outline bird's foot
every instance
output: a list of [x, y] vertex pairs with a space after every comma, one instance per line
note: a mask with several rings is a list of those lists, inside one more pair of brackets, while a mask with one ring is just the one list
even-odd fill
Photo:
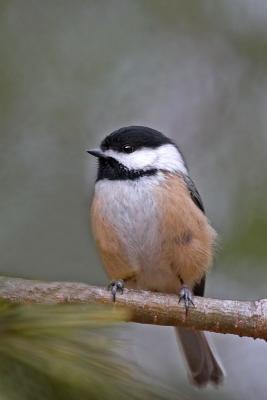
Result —
[[121, 280], [115, 280], [111, 281], [109, 285], [108, 286], [108, 290], [112, 291], [111, 292], [112, 298], [114, 303], [116, 300], [116, 294], [119, 293], [123, 294], [124, 286], [124, 281], [120, 279]]
[[183, 301], [186, 312], [186, 316], [188, 312], [188, 311], [191, 305], [192, 306], [194, 307], [193, 296], [192, 291], [186, 285], [182, 285], [182, 286], [179, 292], [179, 304], [182, 300]]

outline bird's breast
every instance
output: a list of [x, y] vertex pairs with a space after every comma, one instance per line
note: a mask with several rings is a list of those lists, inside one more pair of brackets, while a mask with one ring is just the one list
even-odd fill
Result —
[[144, 177], [139, 180], [129, 181], [116, 181], [100, 180], [96, 185], [92, 209], [92, 222], [93, 230], [103, 263], [110, 278], [129, 280], [134, 283], [135, 287], [166, 292], [175, 292], [182, 281], [190, 285], [200, 280], [203, 275], [207, 270], [212, 260], [214, 233], [205, 216], [196, 206], [193, 202], [183, 180], [178, 176], [166, 176], [160, 177]]
[[[97, 182], [92, 210], [94, 222], [93, 223], [95, 232], [97, 231], [97, 239], [101, 244], [102, 248], [107, 246], [111, 235], [116, 236], [117, 240], [120, 244], [120, 250], [127, 258], [129, 263], [136, 269], [140, 269], [143, 264], [148, 264], [154, 261], [158, 254], [157, 254], [159, 239], [159, 225], [160, 211], [157, 204], [157, 199], [153, 194], [153, 190], [155, 185], [159, 184], [157, 180], [145, 177], [140, 180], [132, 181], [112, 181], [105, 180]], [[96, 225], [104, 225], [109, 226], [109, 237], [103, 238], [103, 229], [100, 233]], [[97, 208], [97, 212], [93, 210]]]

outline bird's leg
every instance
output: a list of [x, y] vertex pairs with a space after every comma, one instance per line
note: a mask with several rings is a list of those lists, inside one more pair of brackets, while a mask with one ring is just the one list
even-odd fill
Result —
[[183, 284], [180, 289], [179, 294], [179, 304], [182, 300], [183, 301], [185, 308], [186, 312], [186, 316], [190, 307], [191, 306], [193, 306], [194, 308], [193, 296], [192, 292], [188, 286]]
[[108, 284], [108, 289], [109, 291], [110, 289], [112, 297], [114, 303], [116, 299], [116, 294], [119, 293], [123, 294], [124, 286], [124, 281], [120, 279], [121, 280], [115, 280], [111, 281], [109, 285]]

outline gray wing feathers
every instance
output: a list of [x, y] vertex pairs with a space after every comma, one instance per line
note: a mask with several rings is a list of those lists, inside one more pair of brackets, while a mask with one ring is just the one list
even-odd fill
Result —
[[[204, 386], [209, 383], [217, 385], [223, 381], [224, 373], [210, 346], [204, 333], [181, 327], [175, 327], [177, 336], [180, 343], [189, 368], [191, 379], [194, 384], [198, 386]], [[205, 214], [204, 206], [200, 195], [194, 183], [190, 177], [186, 175], [183, 175], [184, 181], [190, 194], [191, 198], [198, 208]], [[199, 284], [196, 285], [193, 289], [195, 295], [202, 296], [204, 295], [205, 281], [205, 275]]]
[[192, 179], [187, 175], [183, 175], [183, 178], [188, 190], [193, 201], [201, 211], [205, 214], [205, 211], [203, 203], [200, 195]]

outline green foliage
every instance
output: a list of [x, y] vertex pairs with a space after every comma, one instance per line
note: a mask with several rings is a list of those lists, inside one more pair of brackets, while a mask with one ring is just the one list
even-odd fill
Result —
[[225, 253], [238, 260], [242, 259], [247, 260], [253, 261], [258, 263], [266, 261], [267, 255], [266, 236], [267, 228], [267, 219], [264, 213], [254, 215], [250, 220], [246, 221], [240, 221], [237, 226], [233, 235], [228, 241], [225, 245]]
[[0, 307], [0, 398], [9, 400], [78, 399], [137, 399], [162, 398], [149, 389], [149, 385], [145, 383], [134, 365], [128, 365], [122, 354], [122, 343], [118, 343], [112, 336], [114, 326], [126, 318], [126, 313], [107, 307], [68, 305], [38, 305], [26, 306], [12, 305], [1, 302]]

